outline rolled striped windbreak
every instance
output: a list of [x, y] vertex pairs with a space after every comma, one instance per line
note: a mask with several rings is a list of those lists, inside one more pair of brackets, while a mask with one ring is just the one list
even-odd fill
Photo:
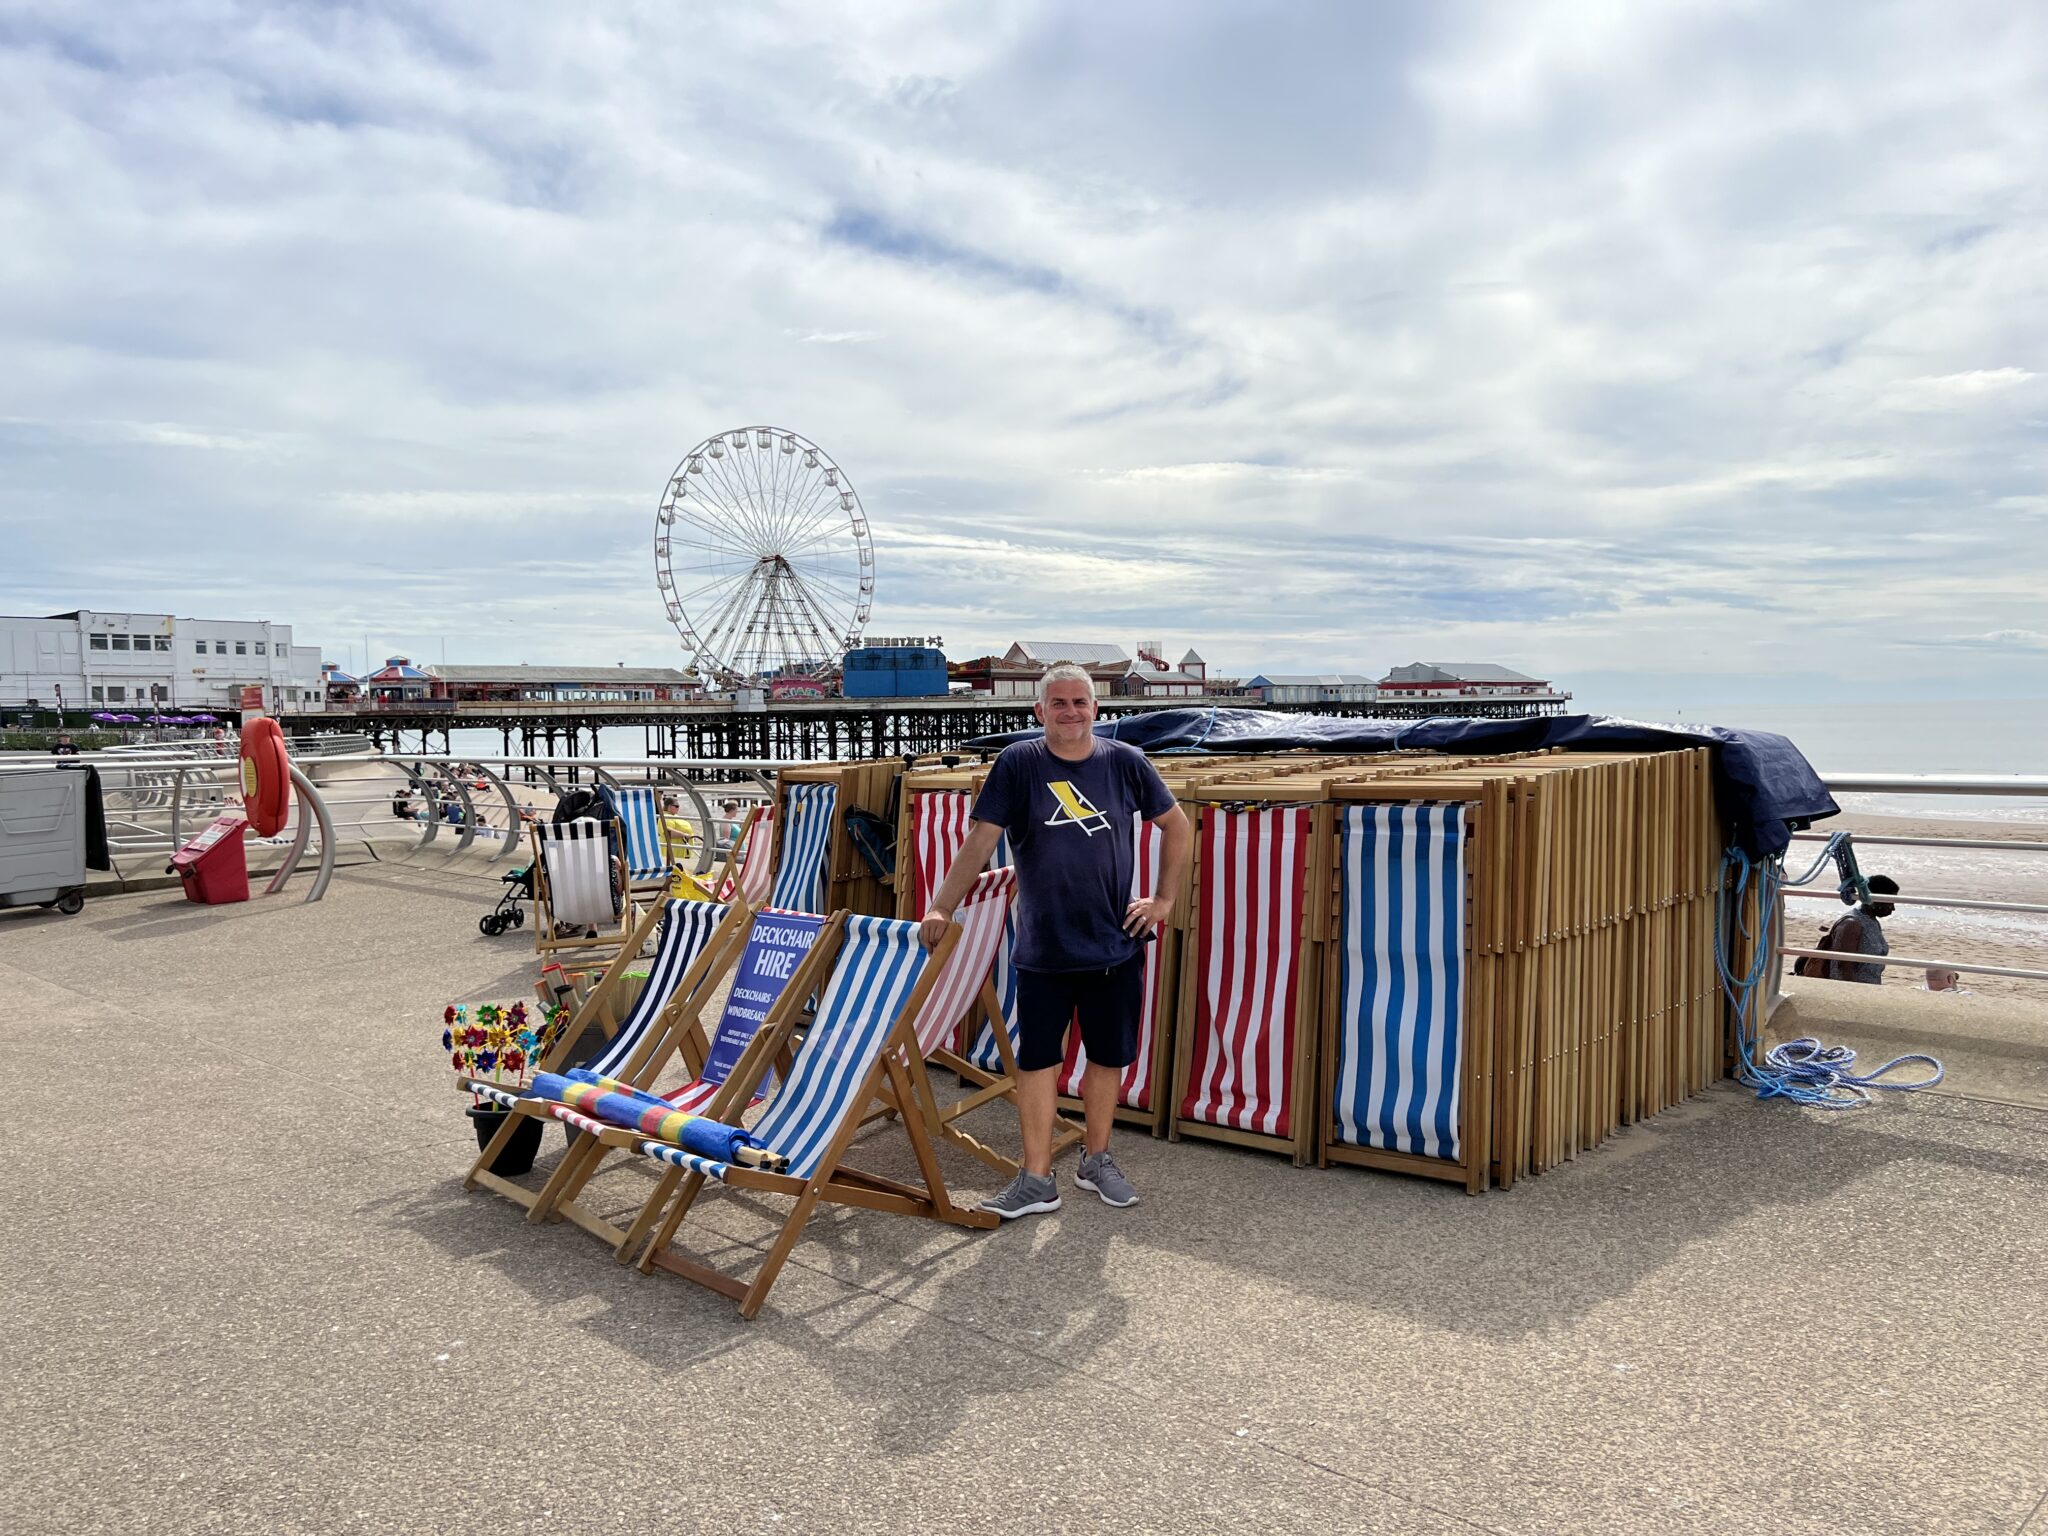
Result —
[[1294, 805], [1237, 812], [1213, 805], [1204, 812], [1199, 843], [1201, 908], [1197, 918], [1200, 956], [1190, 1073], [1180, 1118], [1282, 1138], [1292, 1136], [1292, 1073], [1298, 1025], [1296, 987], [1311, 807]]
[[605, 785], [599, 791], [615, 815], [629, 881], [636, 884], [666, 879], [670, 861], [664, 856], [659, 807], [655, 790], [645, 787], [623, 788]]
[[667, 901], [656, 954], [637, 1000], [611, 1041], [588, 1067], [602, 1076], [619, 1076], [649, 1029], [660, 1016], [692, 964], [702, 952], [726, 909], [714, 902], [674, 899]]
[[1457, 1161], [1461, 1158], [1460, 1089], [1463, 1054], [1464, 812], [1460, 805], [1355, 805], [1342, 808], [1339, 826], [1341, 958], [1334, 1107], [1338, 1139], [1347, 1144]]
[[607, 926], [617, 914], [612, 881], [609, 839], [604, 825], [593, 818], [579, 818], [562, 824], [538, 823], [539, 845], [547, 876], [551, 921], [560, 926]]
[[753, 1129], [759, 1144], [788, 1158], [787, 1173], [799, 1178], [811, 1177], [845, 1117], [865, 1107], [856, 1101], [880, 1050], [928, 960], [915, 922], [852, 915], [846, 919], [845, 937], [819, 1003], [816, 1019], [799, 1050], [787, 1080]]
[[663, 1143], [684, 1147], [701, 1155], [733, 1160], [742, 1148], [759, 1145], [751, 1132], [681, 1111], [668, 1102], [609, 1079], [594, 1079], [594, 1074], [580, 1070], [573, 1076], [541, 1072], [532, 1084], [535, 1096], [564, 1105], [605, 1125], [638, 1132]]
[[970, 887], [955, 914], [963, 932], [945, 972], [928, 995], [913, 1027], [924, 1055], [953, 1044], [955, 1032], [993, 966], [1015, 892], [1016, 873], [1008, 867], [984, 871]]
[[[1118, 1104], [1141, 1110], [1150, 1110], [1156, 1011], [1163, 944], [1158, 940], [1164, 924], [1155, 929], [1154, 940], [1146, 945], [1137, 1055], [1120, 1075]], [[1164, 833], [1155, 824], [1134, 819], [1135, 855], [1131, 899], [1150, 899], [1156, 892], [1164, 850]], [[1079, 1029], [1069, 1030], [1065, 1062], [1058, 1080], [1059, 1093], [1073, 1098], [1080, 1095], [1087, 1059]]]
[[830, 783], [802, 784], [789, 785], [780, 839], [780, 854], [769, 905], [786, 910], [823, 916], [827, 889], [826, 858], [830, 843], [838, 785]]

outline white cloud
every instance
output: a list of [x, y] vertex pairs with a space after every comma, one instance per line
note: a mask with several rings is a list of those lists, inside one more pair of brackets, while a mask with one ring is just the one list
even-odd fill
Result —
[[[261, 609], [314, 638], [377, 634], [450, 660], [673, 654], [645, 549], [658, 492], [681, 451], [721, 426], [776, 421], [823, 443], [860, 487], [878, 546], [877, 631], [940, 630], [964, 649], [1030, 634], [1159, 635], [1233, 668], [1375, 668], [1428, 656], [1490, 657], [1543, 674], [1835, 671], [1846, 692], [1869, 688], [1855, 633], [1884, 633], [1897, 681], [1942, 678], [1946, 653], [2030, 688], [2037, 626], [2048, 557], [2038, 446], [2048, 328], [2035, 167], [2048, 160], [2048, 23], [2037, 8], [1968, 4], [1370, 6], [858, 6], [822, 25], [812, 6], [618, 16], [470, 0], [409, 17], [371, 7], [273, 10], [246, 26], [195, 0], [107, 16], [31, 4], [0, 41], [0, 194], [10, 234], [0, 252], [0, 606]], [[277, 557], [229, 583], [210, 552], [256, 540]]]

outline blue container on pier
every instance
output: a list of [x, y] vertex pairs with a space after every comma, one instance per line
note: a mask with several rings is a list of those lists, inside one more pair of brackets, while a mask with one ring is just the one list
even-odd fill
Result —
[[842, 695], [847, 698], [896, 698], [945, 696], [949, 690], [944, 653], [933, 647], [861, 647], [847, 653], [842, 663]]

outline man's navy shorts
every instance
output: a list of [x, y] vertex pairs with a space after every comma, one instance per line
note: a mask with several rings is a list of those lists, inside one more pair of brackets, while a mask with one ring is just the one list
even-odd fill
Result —
[[1018, 1069], [1029, 1072], [1062, 1065], [1066, 1030], [1077, 1018], [1088, 1062], [1116, 1068], [1127, 1067], [1137, 1058], [1145, 957], [1143, 951], [1115, 968], [1068, 972], [1018, 971]]

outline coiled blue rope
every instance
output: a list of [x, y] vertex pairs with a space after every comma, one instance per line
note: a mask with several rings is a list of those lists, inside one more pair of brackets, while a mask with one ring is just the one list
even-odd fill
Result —
[[[1731, 970], [1723, 918], [1727, 902], [1715, 903], [1715, 958], [1722, 989], [1735, 1013], [1738, 1053], [1736, 1076], [1761, 1099], [1781, 1098], [1826, 1110], [1858, 1109], [1871, 1102], [1875, 1091], [1912, 1091], [1936, 1086], [1946, 1074], [1941, 1062], [1930, 1055], [1916, 1053], [1900, 1056], [1864, 1075], [1854, 1072], [1855, 1050], [1804, 1037], [1774, 1046], [1759, 1059], [1756, 1040], [1750, 1032], [1751, 1003], [1770, 966], [1771, 950], [1767, 933], [1760, 940], [1743, 919], [1751, 880], [1757, 884], [1759, 916], [1767, 931], [1782, 887], [1808, 885], [1831, 859], [1844, 834], [1837, 833], [1803, 876], [1787, 881], [1780, 860], [1753, 861], [1738, 847], [1724, 851], [1722, 887], [1726, 889], [1731, 868], [1736, 876], [1731, 895], [1743, 939], [1751, 942], [1752, 958], [1748, 972], [1738, 979]], [[1920, 1062], [1932, 1069], [1932, 1076], [1910, 1081], [1885, 1081], [1887, 1073]]]

